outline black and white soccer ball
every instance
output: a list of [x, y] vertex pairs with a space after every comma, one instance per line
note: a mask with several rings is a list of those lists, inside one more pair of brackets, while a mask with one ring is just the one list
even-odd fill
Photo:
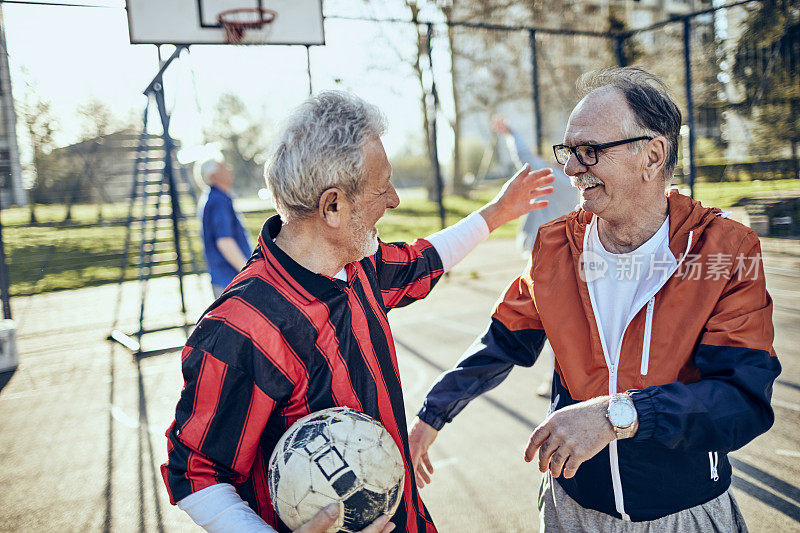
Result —
[[359, 532], [383, 514], [393, 515], [399, 504], [403, 490], [405, 472], [403, 458], [393, 438], [379, 422], [365, 414], [346, 407], [336, 407], [313, 413], [295, 422], [278, 442], [269, 461], [268, 484], [273, 507], [282, 521], [293, 530], [307, 522], [321, 509], [332, 503], [340, 503], [340, 512], [336, 522], [328, 531]]

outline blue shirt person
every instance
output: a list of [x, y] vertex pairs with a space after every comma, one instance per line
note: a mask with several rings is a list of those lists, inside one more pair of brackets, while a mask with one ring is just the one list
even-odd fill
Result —
[[204, 253], [215, 299], [219, 297], [225, 288], [241, 270], [245, 265], [253, 249], [251, 242], [241, 220], [240, 214], [235, 210], [230, 193], [235, 179], [228, 166], [215, 160], [209, 160], [200, 165], [200, 174], [203, 180], [209, 187], [204, 193], [198, 206], [198, 214], [201, 224], [200, 229], [204, 247]]

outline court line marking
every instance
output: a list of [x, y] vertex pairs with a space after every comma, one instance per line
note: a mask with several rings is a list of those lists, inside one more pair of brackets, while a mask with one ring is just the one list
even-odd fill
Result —
[[800, 411], [800, 404], [791, 402], [786, 402], [782, 400], [772, 399], [772, 405], [797, 411]]
[[451, 466], [459, 462], [459, 458], [455, 457], [447, 458], [432, 462], [432, 466], [433, 466], [435, 470], [446, 467]]
[[776, 449], [775, 452], [777, 455], [800, 458], [800, 451], [787, 450], [783, 449]]

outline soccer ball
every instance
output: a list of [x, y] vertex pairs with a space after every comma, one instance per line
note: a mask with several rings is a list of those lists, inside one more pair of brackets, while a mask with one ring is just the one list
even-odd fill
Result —
[[340, 512], [336, 522], [327, 532], [343, 531], [352, 533], [360, 531], [383, 514], [393, 515], [399, 504], [403, 490], [405, 471], [403, 459], [393, 438], [380, 423], [367, 415], [345, 407], [336, 407], [313, 413], [295, 422], [278, 442], [269, 461], [268, 476], [268, 488], [274, 509], [282, 521], [293, 531], [307, 522], [321, 509], [332, 503], [340, 503]]

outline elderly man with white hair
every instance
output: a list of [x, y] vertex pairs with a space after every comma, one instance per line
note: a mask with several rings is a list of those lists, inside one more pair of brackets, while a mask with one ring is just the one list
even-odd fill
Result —
[[239, 213], [235, 209], [230, 195], [235, 178], [227, 165], [214, 159], [209, 159], [199, 166], [200, 177], [208, 188], [204, 192], [198, 205], [198, 215], [206, 262], [210, 276], [214, 298], [218, 298], [226, 287], [245, 265], [253, 249]]
[[[377, 108], [348, 93], [326, 92], [308, 100], [288, 119], [266, 171], [266, 179], [279, 213], [265, 222], [256, 249], [246, 267], [204, 315], [181, 354], [185, 384], [168, 437], [168, 461], [161, 469], [172, 500], [208, 531], [289, 531], [272, 509], [266, 481], [268, 459], [280, 437], [292, 423], [309, 413], [336, 406], [347, 406], [379, 420], [395, 440], [407, 467], [402, 498], [396, 514], [378, 519], [366, 531], [436, 532], [435, 527], [412, 480], [405, 413], [397, 357], [386, 312], [426, 297], [443, 274], [499, 226], [547, 203], [535, 200], [552, 192], [553, 176], [549, 169], [531, 172], [527, 166], [510, 179], [494, 200], [452, 227], [412, 243], [382, 243], [375, 226], [387, 210], [397, 207], [400, 201], [391, 181], [391, 168], [380, 139], [385, 129], [385, 119]], [[339, 508], [332, 504], [300, 529], [304, 532], [324, 531], [330, 526], [352, 528], [352, 516], [338, 516]]]
[[775, 419], [770, 404], [772, 384], [781, 371], [773, 346], [772, 303], [766, 289], [758, 236], [750, 229], [675, 191], [665, 194], [676, 164], [681, 114], [660, 79], [637, 67], [607, 70], [586, 78], [586, 95], [571, 113], [562, 144], [554, 146], [555, 156], [580, 193], [580, 209], [540, 227], [529, 264], [496, 304], [489, 328], [452, 369], [442, 375], [429, 392], [409, 437], [419, 486], [429, 483], [432, 469], [427, 453], [439, 430], [476, 397], [501, 383], [515, 365], [532, 366], [547, 338], [556, 354], [550, 413], [533, 432], [523, 455], [526, 462], [538, 455], [538, 468], [545, 474], [538, 498], [542, 532], [746, 531], [746, 526], [730, 489], [731, 466], [726, 453], [743, 446], [770, 427]]

